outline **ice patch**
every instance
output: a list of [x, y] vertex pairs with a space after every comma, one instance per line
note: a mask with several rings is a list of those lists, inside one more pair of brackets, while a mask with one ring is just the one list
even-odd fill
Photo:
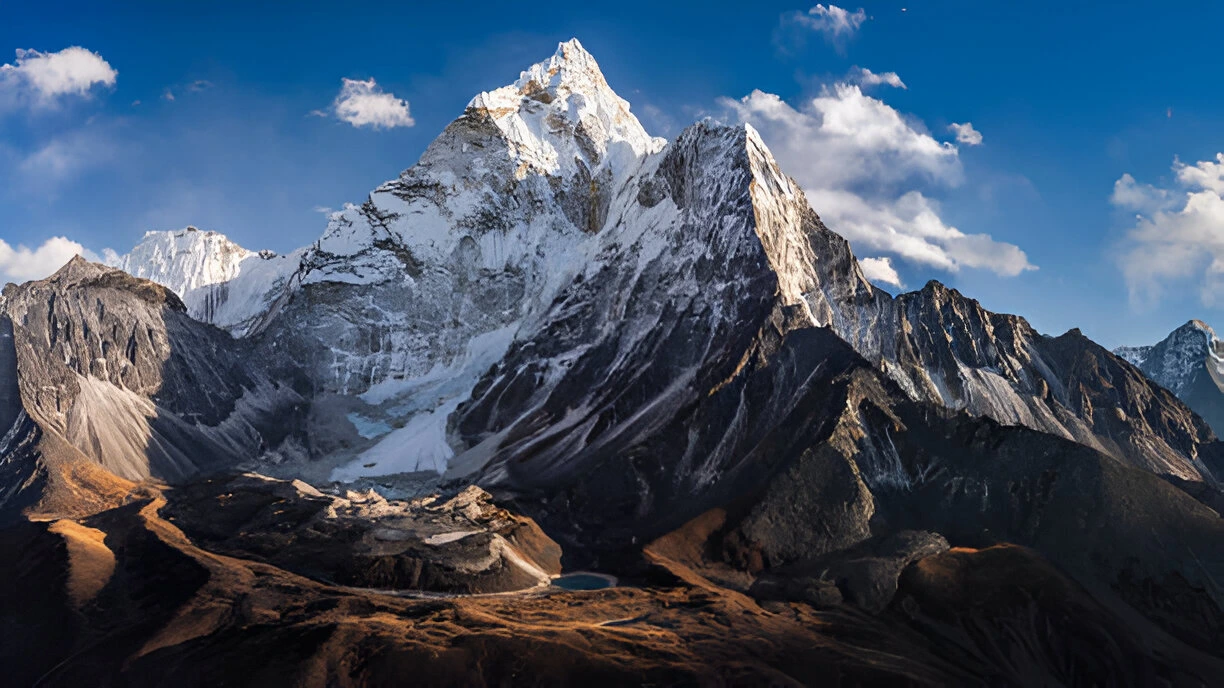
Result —
[[393, 429], [390, 425], [382, 421], [372, 419], [357, 413], [350, 413], [346, 416], [356, 429], [359, 435], [366, 439], [374, 439], [390, 433]]
[[[517, 323], [477, 336], [470, 340], [462, 358], [448, 366], [437, 366], [424, 376], [405, 380], [387, 380], [373, 386], [359, 398], [372, 406], [387, 405], [389, 416], [404, 420], [402, 427], [392, 430], [389, 424], [355, 413], [348, 416], [366, 439], [382, 438], [376, 444], [345, 465], [336, 468], [330, 477], [334, 481], [349, 482], [362, 477], [426, 471], [444, 473], [454, 452], [447, 439], [447, 425], [450, 415], [467, 399], [484, 372], [502, 358], [513, 341], [518, 327]], [[372, 432], [383, 427], [390, 431], [382, 434], [365, 434], [364, 430]]]

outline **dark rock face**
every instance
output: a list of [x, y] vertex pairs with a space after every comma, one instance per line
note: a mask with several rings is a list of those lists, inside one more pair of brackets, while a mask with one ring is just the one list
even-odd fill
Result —
[[981, 677], [981, 684], [1154, 686], [1209, 685], [1221, 669], [1221, 661], [1180, 644], [1146, 621], [1131, 616], [1072, 580], [1032, 551], [1016, 546], [997, 546], [982, 550], [956, 549], [924, 559], [905, 570], [900, 581], [900, 594], [889, 613], [904, 619], [939, 646], [963, 668]]
[[7, 433], [17, 419], [22, 410], [18, 378], [16, 351], [13, 338], [13, 329], [11, 320], [6, 316], [0, 316], [0, 436]]
[[845, 601], [871, 613], [881, 613], [894, 599], [902, 572], [913, 562], [942, 553], [949, 549], [948, 542], [938, 534], [919, 531], [900, 531], [890, 535], [862, 542], [852, 548], [772, 570], [760, 576], [752, 585], [751, 593], [758, 598], [803, 601], [819, 607], [830, 607]]

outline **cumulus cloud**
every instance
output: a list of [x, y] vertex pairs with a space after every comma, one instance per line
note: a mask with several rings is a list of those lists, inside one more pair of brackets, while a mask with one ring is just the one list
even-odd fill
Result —
[[1174, 197], [1169, 190], [1157, 188], [1150, 184], [1139, 184], [1130, 173], [1125, 173], [1115, 182], [1113, 191], [1110, 197], [1110, 202], [1117, 207], [1144, 213], [1148, 213], [1165, 208], [1174, 201]]
[[88, 96], [95, 85], [114, 86], [118, 72], [98, 54], [78, 46], [73, 46], [54, 53], [45, 53], [34, 50], [17, 50], [15, 63], [0, 65], [0, 87], [14, 96], [36, 105], [49, 105], [66, 96]]
[[[955, 272], [963, 268], [985, 269], [1007, 277], [1035, 269], [1019, 246], [994, 240], [990, 235], [966, 233], [942, 220], [938, 203], [923, 190], [955, 187], [964, 180], [957, 145], [937, 140], [918, 122], [909, 120], [881, 100], [865, 95], [857, 84], [838, 83], [796, 108], [775, 95], [756, 91], [740, 100], [722, 99], [731, 117], [756, 127], [785, 171], [794, 176], [829, 227], [848, 239], [856, 251], [885, 254], [910, 263]], [[879, 281], [892, 277], [876, 257], [871, 268]]]
[[895, 199], [865, 197], [848, 191], [815, 189], [807, 192], [810, 201], [829, 227], [850, 241], [855, 250], [888, 252], [913, 263], [952, 272], [965, 268], [985, 269], [1008, 278], [1036, 268], [1030, 264], [1025, 253], [1017, 246], [995, 240], [987, 234], [968, 234], [947, 223], [940, 217], [938, 203], [918, 191], [910, 191]]
[[903, 287], [900, 278], [889, 257], [868, 257], [859, 259], [859, 264], [865, 276], [874, 283], [880, 283], [892, 285], [899, 288]]
[[896, 72], [875, 73], [868, 69], [859, 67], [855, 67], [850, 71], [849, 80], [863, 87], [869, 87], [879, 85], [887, 85], [896, 88], [903, 89], [907, 89], [907, 87]]
[[371, 127], [377, 129], [414, 126], [415, 122], [410, 115], [409, 103], [387, 92], [383, 92], [373, 78], [364, 81], [345, 78], [340, 91], [332, 105], [331, 112], [337, 119], [348, 123], [355, 127]]
[[865, 11], [861, 8], [853, 12], [834, 5], [817, 4], [805, 12], [796, 11], [785, 14], [783, 20], [804, 28], [824, 34], [831, 39], [854, 34], [867, 18]]
[[740, 121], [753, 124], [761, 133], [787, 172], [798, 173], [800, 183], [812, 188], [839, 188], [867, 182], [892, 186], [918, 177], [953, 184], [959, 183], [963, 175], [956, 148], [952, 143], [941, 142], [907, 122], [898, 112], [882, 101], [864, 94], [858, 85], [840, 83], [809, 100], [801, 109], [793, 107], [778, 96], [757, 90], [739, 100], [723, 98], [720, 102]]
[[971, 122], [953, 123], [949, 125], [948, 130], [954, 132], [957, 142], [965, 145], [972, 146], [982, 145], [983, 137], [981, 133], [974, 128]]
[[1118, 262], [1128, 286], [1132, 304], [1142, 307], [1151, 306], [1161, 300], [1166, 289], [1197, 286], [1201, 302], [1210, 308], [1224, 302], [1224, 156], [1222, 152], [1213, 159], [1189, 165], [1174, 160], [1175, 183], [1172, 189], [1138, 183], [1130, 174], [1125, 174], [1115, 183], [1111, 201], [1117, 207], [1137, 211], [1134, 225], [1127, 233], [1120, 246]]
[[[101, 261], [102, 257], [86, 249], [82, 245], [63, 236], [57, 236], [48, 239], [38, 247], [32, 248], [19, 244], [14, 247], [0, 238], [0, 284], [11, 282], [19, 283], [31, 280], [42, 279], [51, 275], [75, 256], [81, 255], [90, 260]], [[109, 250], [103, 253], [114, 253]]]

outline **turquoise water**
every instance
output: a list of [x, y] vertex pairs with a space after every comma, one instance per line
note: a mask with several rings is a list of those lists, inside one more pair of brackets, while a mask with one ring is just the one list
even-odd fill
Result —
[[561, 576], [553, 580], [552, 584], [557, 587], [567, 590], [577, 591], [596, 590], [611, 587], [616, 583], [608, 577], [599, 575], [583, 573], [575, 573]]

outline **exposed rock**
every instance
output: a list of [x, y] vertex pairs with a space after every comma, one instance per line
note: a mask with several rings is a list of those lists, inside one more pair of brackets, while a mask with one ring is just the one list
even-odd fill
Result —
[[348, 586], [422, 592], [467, 593], [504, 592], [544, 586], [560, 571], [560, 549], [530, 520], [495, 506], [490, 495], [474, 485], [440, 504], [435, 497], [410, 501], [386, 500], [373, 491], [337, 497], [326, 495], [300, 481], [282, 481], [249, 474], [192, 483], [168, 492], [162, 515], [185, 533], [219, 552], [265, 561], [313, 578]]
[[[82, 457], [120, 478], [136, 481], [150, 477], [177, 482], [197, 474], [257, 460], [299, 429], [304, 402], [293, 376], [273, 378], [261, 362], [250, 360], [250, 346], [188, 316], [180, 299], [165, 287], [77, 258], [46, 280], [6, 288], [0, 306], [9, 337], [0, 337], [0, 365], [7, 368], [0, 405], [11, 404], [11, 385], [15, 383], [20, 407], [18, 418], [27, 417], [34, 425], [9, 428], [6, 455], [17, 445], [40, 443], [40, 452], [62, 455], [38, 458], [69, 464]], [[3, 500], [12, 500], [25, 482], [5, 484]]]
[[914, 561], [949, 550], [948, 542], [939, 534], [917, 531], [901, 531], [887, 536], [862, 543], [850, 550], [833, 553], [771, 571], [752, 585], [754, 595], [780, 590], [789, 596], [785, 598], [808, 601], [819, 606], [828, 606], [843, 599], [871, 613], [878, 613], [884, 610], [892, 600], [897, 590], [898, 580], [903, 570]]

